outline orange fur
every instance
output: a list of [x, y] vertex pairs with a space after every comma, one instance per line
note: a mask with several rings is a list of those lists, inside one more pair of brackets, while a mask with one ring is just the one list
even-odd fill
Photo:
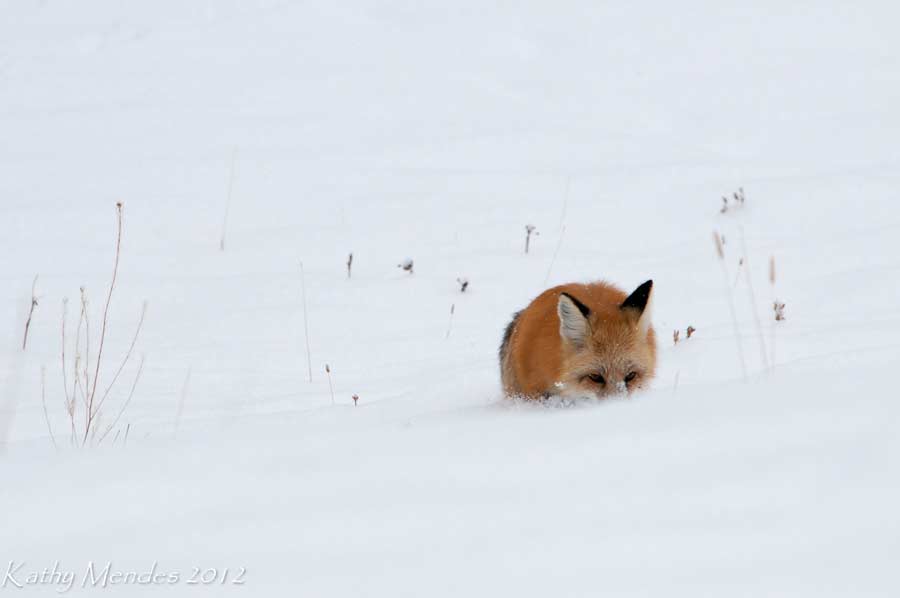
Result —
[[[528, 307], [516, 315], [510, 324], [500, 350], [502, 383], [506, 395], [534, 399], [552, 395], [583, 395], [601, 397], [616, 393], [631, 392], [644, 386], [654, 375], [656, 363], [655, 333], [650, 323], [649, 299], [652, 281], [648, 281], [630, 296], [611, 284], [600, 282], [588, 284], [567, 284], [549, 289], [534, 299]], [[644, 294], [635, 308], [632, 300], [643, 288]], [[571, 323], [567, 331], [561, 330], [561, 324]], [[565, 293], [576, 301], [560, 297]], [[590, 310], [586, 319], [581, 310]]]

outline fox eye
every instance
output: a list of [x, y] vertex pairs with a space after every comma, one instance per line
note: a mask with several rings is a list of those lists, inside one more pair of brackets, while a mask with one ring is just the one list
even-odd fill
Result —
[[603, 375], [598, 373], [588, 375], [588, 377], [592, 382], [599, 384], [605, 384], [605, 379]]
[[627, 384], [631, 382], [636, 378], [637, 374], [636, 372], [632, 371], [625, 376], [624, 380]]

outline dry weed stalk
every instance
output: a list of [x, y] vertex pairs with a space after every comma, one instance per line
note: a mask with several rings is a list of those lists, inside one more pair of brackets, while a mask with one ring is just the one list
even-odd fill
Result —
[[414, 261], [410, 258], [405, 258], [401, 263], [396, 266], [402, 269], [410, 274], [414, 274]]
[[[681, 333], [680, 329], [673, 330], [673, 340], [675, 345], [677, 345], [681, 339]], [[693, 326], [689, 325], [686, 330], [685, 340], [690, 339], [696, 331], [696, 330]]]
[[[80, 287], [80, 309], [74, 342], [74, 354], [72, 362], [73, 379], [70, 388], [67, 374], [68, 362], [66, 351], [67, 341], [66, 329], [68, 300], [64, 298], [61, 331], [61, 360], [65, 407], [70, 423], [70, 443], [76, 447], [102, 442], [110, 428], [98, 437], [98, 430], [106, 402], [126, 366], [129, 362], [143, 326], [147, 308], [145, 301], [140, 317], [129, 347], [109, 383], [104, 388], [100, 386], [101, 368], [105, 362], [110, 309], [118, 278], [123, 228], [123, 204], [119, 201], [116, 205], [117, 219], [117, 232], [112, 276], [103, 310], [96, 355], [92, 355], [90, 342], [91, 338], [88, 296], [84, 287]], [[130, 392], [111, 427], [117, 422], [131, 401], [143, 369], [143, 358], [132, 383]], [[82, 422], [78, 422], [78, 403], [83, 405]]]
[[352, 397], [354, 404], [354, 406], [357, 406], [359, 398], [360, 397], [356, 394], [352, 395]]
[[43, 365], [41, 368], [41, 393], [42, 405], [46, 423], [48, 428], [48, 430], [54, 449], [58, 451], [58, 446], [50, 422], [46, 401], [46, 369]]
[[454, 313], [455, 311], [455, 304], [451, 304], [450, 314], [448, 324], [448, 328], [445, 337], [445, 339], [449, 339], [449, 338], [451, 331]]
[[464, 277], [461, 277], [456, 279], [458, 284], [460, 285], [460, 291], [461, 293], [465, 293], [469, 285], [469, 283], [468, 279]]
[[[132, 399], [143, 369], [145, 358], [142, 356], [136, 375], [131, 387], [129, 394], [112, 423], [110, 423], [105, 431], [101, 436], [99, 441], [101, 444], [106, 437], [119, 421]], [[96, 427], [93, 433], [96, 434]], [[126, 433], [126, 441], [127, 439], [127, 431]]]
[[539, 236], [539, 231], [538, 233], [534, 225], [529, 224], [525, 226], [526, 233], [525, 248], [525, 254], [529, 254], [530, 243], [530, 239], [532, 235]]
[[733, 331], [737, 347], [737, 351], [741, 367], [743, 379], [747, 381], [747, 375], [746, 362], [744, 357], [739, 328], [733, 299], [732, 290], [729, 281], [729, 277], [726, 264], [723, 244], [722, 239], [718, 232], [714, 232], [713, 235], [717, 254], [723, 274], [724, 285], [728, 296], [728, 301], [733, 327]]
[[38, 279], [38, 275], [35, 275], [32, 286], [31, 300], [31, 304], [25, 324], [22, 347], [22, 351], [26, 350], [28, 335], [34, 312], [35, 309], [38, 305], [38, 300], [36, 294], [36, 284]]
[[733, 204], [729, 204], [729, 197], [722, 195], [723, 204], [720, 210], [720, 213], [725, 213], [734, 208], [743, 207], [745, 203], [745, 197], [743, 188], [741, 186], [737, 191], [732, 194]]
[[330, 367], [327, 363], [325, 366], [325, 370], [328, 378], [331, 397], [331, 401], [332, 405], [335, 405], [335, 399], [332, 381]]
[[351, 277], [352, 270], [353, 256], [353, 252], [349, 253], [348, 258], [346, 263], [347, 271], [347, 276], [349, 280]]
[[773, 308], [775, 315], [775, 321], [784, 321], [786, 318], [784, 312], [786, 305], [785, 303], [781, 303], [776, 300], [773, 304]]

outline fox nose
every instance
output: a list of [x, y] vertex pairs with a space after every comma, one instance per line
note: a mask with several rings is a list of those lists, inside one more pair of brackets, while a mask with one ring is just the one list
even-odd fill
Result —
[[626, 394], [627, 392], [627, 386], [625, 382], [623, 381], [618, 381], [615, 386], [615, 390], [616, 394]]

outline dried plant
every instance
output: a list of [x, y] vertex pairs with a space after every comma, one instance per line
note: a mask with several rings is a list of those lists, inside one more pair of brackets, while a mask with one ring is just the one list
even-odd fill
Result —
[[397, 265], [397, 267], [402, 269], [410, 274], [414, 274], [414, 262], [411, 258], [407, 258]]
[[349, 280], [351, 277], [352, 266], [353, 260], [353, 252], [349, 253], [348, 258], [346, 263], [347, 271], [347, 276]]
[[[118, 423], [132, 399], [143, 369], [145, 358], [142, 356], [137, 372], [128, 396], [116, 416], [113, 422], [109, 424], [99, 439], [100, 444]], [[128, 430], [127, 429], [125, 438], [127, 443]], [[93, 434], [96, 434], [96, 426], [93, 432]]]
[[[144, 362], [142, 358], [129, 392], [112, 423], [98, 436], [99, 426], [105, 412], [104, 407], [132, 355], [144, 323], [148, 304], [144, 302], [140, 317], [129, 346], [108, 384], [100, 386], [101, 368], [108, 360], [106, 350], [112, 300], [116, 287], [120, 259], [123, 227], [123, 204], [119, 201], [116, 205], [117, 217], [117, 231], [113, 271], [103, 310], [96, 354], [91, 352], [90, 307], [86, 289], [80, 287], [80, 312], [74, 342], [74, 353], [71, 370], [73, 377], [71, 390], [68, 381], [68, 362], [66, 352], [66, 327], [68, 300], [64, 298], [61, 333], [62, 343], [61, 360], [66, 411], [70, 421], [70, 441], [73, 446], [83, 447], [89, 444], [99, 444], [115, 426], [130, 403], [140, 378]], [[79, 418], [79, 403], [82, 407]]]
[[354, 404], [354, 406], [357, 406], [359, 398], [360, 397], [356, 394], [352, 395], [352, 397]]
[[534, 225], [529, 224], [525, 226], [526, 233], [525, 246], [525, 253], [527, 254], [529, 253], [530, 243], [531, 236], [533, 235], [537, 236], [539, 233]]
[[448, 339], [450, 335], [451, 331], [453, 318], [455, 310], [455, 304], [452, 304], [451, 306], [449, 319], [447, 332], [444, 339]]
[[46, 368], [42, 366], [41, 371], [41, 396], [44, 415], [51, 441], [55, 450], [58, 450], [58, 446], [50, 422], [46, 401]]
[[[680, 328], [673, 331], [673, 341], [676, 346], [681, 340], [681, 332]], [[689, 325], [686, 330], [685, 339], [690, 339], [696, 331], [694, 327]]]
[[463, 277], [456, 279], [458, 283], [460, 286], [460, 291], [461, 293], [465, 293], [469, 285], [469, 282], [467, 278]]
[[784, 312], [786, 305], [776, 300], [773, 304], [773, 308], [775, 315], [775, 321], [784, 321], [786, 318]]
[[26, 350], [28, 335], [35, 308], [38, 306], [38, 299], [36, 295], [36, 284], [38, 279], [38, 275], [35, 275], [32, 286], [31, 303], [28, 315], [25, 324], [22, 347], [22, 351]]
[[720, 260], [724, 261], [725, 257], [724, 252], [724, 243], [723, 238], [718, 232], [714, 232], [713, 234], [717, 255]]
[[325, 368], [329, 384], [332, 405], [335, 405], [335, 400], [333, 386], [332, 382], [330, 366], [326, 363]]
[[733, 192], [731, 199], [731, 203], [729, 203], [729, 197], [723, 195], [722, 198], [723, 204], [719, 212], [723, 214], [733, 209], [743, 207], [745, 203], [745, 197], [743, 188], [741, 186], [737, 191]]

